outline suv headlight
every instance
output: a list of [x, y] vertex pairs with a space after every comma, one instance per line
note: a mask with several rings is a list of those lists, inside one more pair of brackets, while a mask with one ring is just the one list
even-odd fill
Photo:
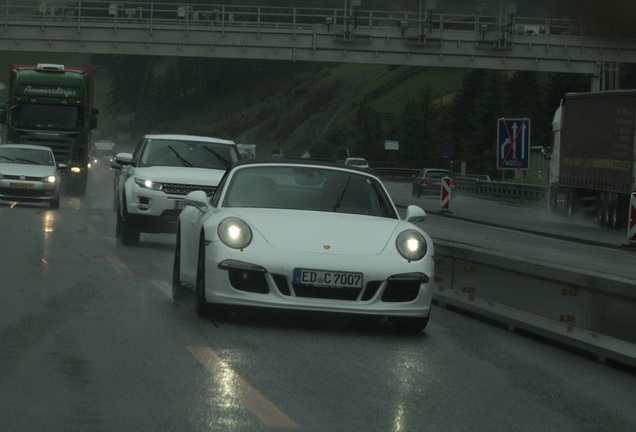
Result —
[[162, 190], [163, 185], [159, 182], [155, 182], [150, 180], [139, 179], [135, 178], [135, 183], [141, 187], [144, 188], [158, 191]]
[[396, 242], [396, 246], [401, 256], [410, 261], [416, 261], [421, 259], [426, 255], [427, 249], [427, 243], [422, 234], [415, 230], [410, 229], [404, 231], [398, 235]]
[[251, 243], [252, 237], [252, 233], [250, 228], [247, 223], [240, 219], [235, 217], [228, 217], [220, 222], [217, 229], [218, 235], [221, 241], [227, 246], [234, 249], [243, 249]]

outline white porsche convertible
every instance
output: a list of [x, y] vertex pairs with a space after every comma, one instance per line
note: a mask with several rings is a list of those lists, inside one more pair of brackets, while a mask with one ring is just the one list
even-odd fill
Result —
[[317, 162], [284, 160], [272, 161], [245, 160], [236, 164], [228, 171], [211, 200], [200, 190], [186, 195], [185, 206], [179, 217], [173, 272], [172, 289], [175, 300], [184, 286], [194, 290], [195, 308], [200, 316], [206, 315], [211, 309], [231, 305], [388, 316], [397, 330], [422, 332], [429, 321], [434, 279], [433, 244], [429, 236], [415, 224], [427, 217], [423, 209], [409, 205], [402, 220], [381, 181], [368, 172], [344, 166]]

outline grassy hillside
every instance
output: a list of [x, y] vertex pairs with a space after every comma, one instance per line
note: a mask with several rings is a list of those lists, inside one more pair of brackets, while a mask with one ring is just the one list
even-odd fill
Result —
[[[169, 105], [161, 108], [171, 114], [152, 126], [137, 127], [128, 114], [112, 116], [107, 108], [110, 79], [109, 73], [98, 65], [91, 65], [89, 56], [63, 55], [48, 53], [5, 54], [0, 61], [0, 71], [7, 71], [10, 63], [59, 63], [71, 66], [89, 66], [94, 69], [96, 78], [95, 93], [95, 105], [100, 111], [96, 136], [114, 137], [121, 148], [130, 148], [143, 133], [165, 132], [188, 133], [223, 137], [258, 144], [258, 155], [265, 156], [278, 149], [291, 156], [299, 156], [309, 150], [316, 154], [317, 150], [324, 152], [321, 156], [331, 157], [336, 148], [352, 146], [350, 132], [360, 106], [366, 96], [408, 71], [408, 67], [373, 65], [276, 62], [263, 63], [263, 72], [228, 91], [222, 88], [177, 106]], [[455, 92], [461, 82], [462, 70], [423, 69], [384, 93], [366, 101], [372, 110], [385, 115], [399, 116], [410, 99], [419, 98], [427, 87], [435, 99]], [[0, 100], [6, 101], [6, 90], [1, 90]]]

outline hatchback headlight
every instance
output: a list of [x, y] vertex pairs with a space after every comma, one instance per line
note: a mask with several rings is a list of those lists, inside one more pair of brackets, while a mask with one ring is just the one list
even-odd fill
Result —
[[57, 177], [54, 175], [50, 175], [43, 177], [41, 181], [45, 183], [49, 183], [52, 184], [56, 182], [57, 181]]
[[141, 187], [144, 188], [158, 191], [162, 190], [163, 186], [162, 183], [149, 180], [139, 179], [135, 178], [135, 183]]
[[236, 249], [243, 249], [251, 243], [252, 237], [252, 233], [250, 227], [241, 219], [233, 217], [228, 217], [219, 223], [217, 230], [220, 240], [228, 247]]
[[410, 261], [416, 261], [421, 259], [426, 255], [427, 249], [427, 243], [422, 234], [415, 230], [410, 229], [404, 231], [398, 235], [396, 242], [396, 246], [401, 256]]

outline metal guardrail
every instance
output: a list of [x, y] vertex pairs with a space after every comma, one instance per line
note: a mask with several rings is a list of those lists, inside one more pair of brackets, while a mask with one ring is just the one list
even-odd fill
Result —
[[519, 328], [596, 355], [600, 361], [612, 360], [636, 368], [636, 334], [633, 330], [636, 326], [636, 293], [633, 280], [629, 280], [527, 259], [522, 264], [518, 258], [475, 247], [455, 244], [441, 240], [435, 240], [435, 279], [437, 290], [433, 297], [442, 308], [449, 305], [507, 324], [510, 331]]
[[[490, 181], [489, 177], [484, 175], [477, 175], [468, 177], [455, 177], [456, 190], [458, 191], [477, 195], [498, 197], [521, 198], [532, 200], [540, 200], [547, 199], [548, 193], [548, 186]], [[415, 178], [420, 171], [419, 169], [400, 168], [390, 167], [380, 167], [376, 168], [372, 168], [371, 172], [380, 177], [405, 178]]]
[[458, 190], [478, 195], [497, 196], [521, 198], [536, 200], [540, 200], [547, 199], [548, 193], [548, 187], [546, 186], [524, 184], [487, 181], [482, 181], [478, 179], [470, 179], [456, 178], [455, 183]]

